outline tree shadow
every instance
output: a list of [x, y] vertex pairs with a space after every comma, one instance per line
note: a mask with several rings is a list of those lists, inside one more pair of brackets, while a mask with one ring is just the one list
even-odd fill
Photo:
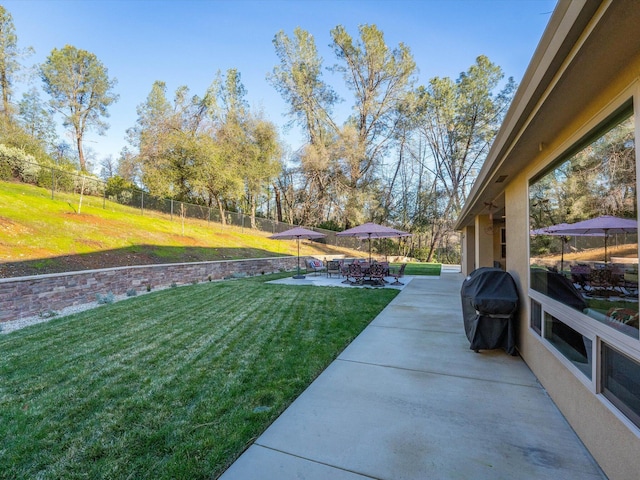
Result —
[[5, 262], [0, 264], [0, 278], [12, 278], [26, 276], [77, 271], [139, 265], [149, 265], [211, 261], [290, 256], [290, 253], [280, 253], [268, 250], [248, 248], [217, 248], [178, 246], [134, 245], [123, 248], [71, 255], [67, 255], [15, 262]]

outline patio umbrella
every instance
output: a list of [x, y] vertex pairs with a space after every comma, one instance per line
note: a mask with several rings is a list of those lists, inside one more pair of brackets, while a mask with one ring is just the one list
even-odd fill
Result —
[[337, 233], [336, 236], [347, 236], [356, 237], [362, 239], [368, 239], [369, 243], [369, 263], [371, 263], [371, 238], [397, 238], [409, 236], [413, 234], [370, 222]]
[[531, 235], [545, 235], [556, 236], [560, 237], [562, 242], [561, 257], [561, 266], [560, 271], [563, 271], [564, 267], [564, 252], [565, 246], [568, 242], [570, 236], [604, 236], [604, 233], [575, 233], [569, 234], [562, 231], [567, 228], [571, 225], [567, 223], [562, 223], [560, 224], [554, 225], [530, 231]]
[[325, 237], [326, 235], [322, 233], [317, 232], [300, 227], [296, 227], [291, 229], [281, 232], [274, 234], [268, 238], [273, 239], [297, 239], [298, 258], [297, 263], [297, 274], [293, 278], [299, 279], [303, 279], [306, 277], [300, 273], [300, 239], [309, 239]]
[[607, 262], [607, 240], [609, 235], [621, 233], [637, 233], [637, 219], [630, 219], [606, 215], [570, 224], [562, 224], [551, 227], [547, 227], [549, 234], [560, 235], [604, 235], [604, 240], [605, 256], [604, 261]]

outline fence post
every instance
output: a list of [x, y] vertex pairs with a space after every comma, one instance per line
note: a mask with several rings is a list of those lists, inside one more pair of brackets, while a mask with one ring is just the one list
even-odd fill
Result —
[[144, 215], [144, 191], [141, 190], [141, 215]]
[[171, 208], [170, 217], [172, 221], [173, 219], [173, 198], [171, 198]]

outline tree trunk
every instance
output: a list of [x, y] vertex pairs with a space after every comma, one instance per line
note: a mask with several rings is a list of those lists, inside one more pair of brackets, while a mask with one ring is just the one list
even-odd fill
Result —
[[252, 229], [256, 229], [256, 200], [255, 196], [252, 195], [250, 201], [250, 209], [251, 213], [250, 218], [251, 227]]
[[2, 89], [2, 93], [3, 111], [6, 118], [10, 117], [9, 105], [8, 96], [8, 89], [9, 89], [6, 71], [2, 71], [0, 78], [0, 85]]
[[83, 174], [82, 179], [81, 188], [79, 201], [78, 212], [76, 213], [80, 214], [82, 205], [83, 197], [85, 182], [85, 177]]
[[283, 221], [282, 208], [280, 192], [275, 183], [273, 184], [275, 196], [275, 200], [277, 216], [277, 220], [278, 222], [282, 222]]
[[220, 215], [221, 223], [224, 227], [227, 224], [225, 215], [224, 206], [222, 202], [220, 197], [216, 196], [216, 203], [217, 203]]
[[86, 172], [87, 171], [86, 166], [82, 143], [82, 137], [80, 134], [76, 134], [77, 147], [78, 151], [79, 158], [80, 168], [82, 172]]

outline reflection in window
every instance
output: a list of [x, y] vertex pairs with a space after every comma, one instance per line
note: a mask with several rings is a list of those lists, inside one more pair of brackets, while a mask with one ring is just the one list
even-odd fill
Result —
[[602, 345], [603, 357], [602, 382], [604, 395], [637, 426], [640, 427], [640, 364], [605, 344]]
[[548, 313], [545, 313], [545, 338], [564, 356], [569, 360], [584, 374], [591, 379], [592, 365], [591, 357], [592, 341], [579, 333]]
[[[638, 312], [638, 261], [635, 126], [632, 108], [629, 107], [570, 151], [549, 170], [532, 180], [529, 188], [531, 288], [584, 313], [612, 328], [635, 338], [639, 338]], [[616, 216], [625, 228], [597, 228], [598, 220], [604, 216]], [[591, 228], [586, 227], [566, 233], [566, 224], [573, 224], [590, 219]]]

